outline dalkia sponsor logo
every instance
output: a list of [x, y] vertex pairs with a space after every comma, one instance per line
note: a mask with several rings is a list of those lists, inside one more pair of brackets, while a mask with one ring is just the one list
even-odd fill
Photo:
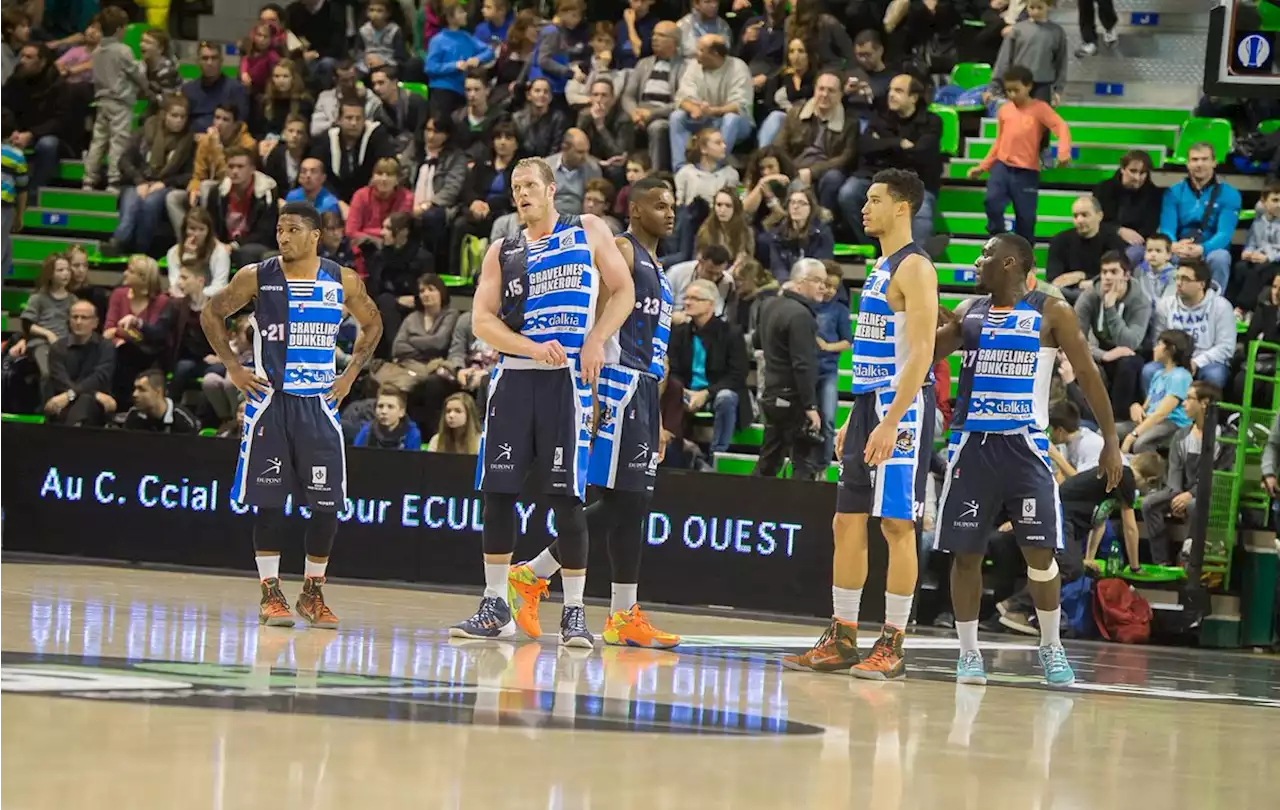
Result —
[[[26, 695], [203, 708], [469, 725], [502, 725], [517, 722], [524, 726], [596, 731], [719, 734], [742, 736], [821, 734], [821, 727], [775, 718], [720, 712], [688, 714], [668, 704], [645, 701], [649, 708], [641, 712], [632, 707], [616, 715], [604, 713], [604, 702], [588, 694], [563, 695], [538, 689], [512, 672], [510, 685], [493, 686], [272, 667], [229, 666], [167, 661], [142, 661], [4, 652], [0, 673], [0, 690], [7, 695]], [[461, 650], [481, 670], [488, 664], [512, 667], [496, 646]], [[573, 711], [555, 712], [555, 703], [566, 700], [575, 702]]]

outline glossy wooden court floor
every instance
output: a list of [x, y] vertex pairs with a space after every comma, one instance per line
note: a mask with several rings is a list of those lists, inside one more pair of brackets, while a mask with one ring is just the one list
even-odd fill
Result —
[[[5, 564], [0, 571], [3, 594], [2, 805], [7, 810], [106, 808], [447, 808], [644, 809], [682, 808], [1069, 809], [1275, 808], [1275, 764], [1280, 761], [1280, 661], [1273, 657], [1074, 644], [1069, 650], [1082, 682], [1074, 689], [1054, 691], [1039, 685], [1032, 645], [1005, 636], [987, 646], [988, 671], [1003, 674], [985, 689], [953, 684], [954, 646], [948, 637], [916, 636], [909, 640], [910, 680], [876, 685], [841, 676], [783, 672], [777, 658], [810, 642], [821, 628], [710, 616], [654, 614], [658, 625], [689, 637], [676, 653], [600, 647], [571, 656], [549, 643], [453, 645], [442, 629], [471, 613], [474, 597], [332, 584], [325, 593], [345, 624], [340, 631], [260, 629], [256, 622], [257, 587], [252, 579], [94, 567]], [[558, 605], [547, 603], [542, 618], [548, 631], [558, 622]], [[603, 624], [603, 608], [587, 608], [594, 627]]]

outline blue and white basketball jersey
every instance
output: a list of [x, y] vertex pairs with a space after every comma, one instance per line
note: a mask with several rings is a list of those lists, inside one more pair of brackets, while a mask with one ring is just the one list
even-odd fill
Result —
[[258, 295], [253, 321], [254, 331], [254, 354], [257, 373], [270, 381], [274, 390], [299, 396], [316, 396], [328, 392], [335, 379], [336, 338], [342, 317], [344, 299], [340, 265], [322, 258], [315, 279], [286, 279], [280, 258], [265, 259], [257, 265]]
[[585, 231], [578, 216], [563, 215], [551, 233], [540, 239], [528, 241], [524, 231], [515, 237], [504, 240], [499, 252], [503, 289], [499, 316], [509, 328], [536, 342], [558, 341], [569, 355], [579, 354], [594, 323], [599, 287], [599, 277]]
[[887, 294], [893, 275], [903, 260], [912, 255], [927, 256], [926, 252], [912, 242], [894, 253], [880, 258], [866, 277], [861, 291], [858, 316], [852, 347], [852, 392], [858, 394], [896, 387], [899, 376], [912, 350], [906, 340], [906, 313], [893, 311], [887, 299]]
[[635, 294], [635, 308], [616, 336], [609, 342], [617, 344], [606, 352], [606, 361], [646, 373], [660, 380], [664, 375], [664, 368], [670, 335], [674, 300], [673, 291], [661, 265], [635, 238], [629, 231], [622, 235], [631, 242], [634, 250], [633, 275]]
[[1047, 298], [1043, 292], [1033, 291], [1028, 293], [1010, 309], [992, 309], [990, 295], [977, 300], [966, 313], [961, 325], [963, 357], [952, 427], [953, 433], [966, 432], [1010, 433], [1030, 428], [1039, 432], [1047, 429], [1049, 389], [1057, 350], [1041, 344], [1043, 311]]

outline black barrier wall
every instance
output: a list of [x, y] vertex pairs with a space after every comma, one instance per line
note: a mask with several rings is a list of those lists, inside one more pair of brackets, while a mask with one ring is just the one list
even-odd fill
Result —
[[[8, 550], [114, 560], [252, 570], [251, 518], [248, 507], [229, 501], [236, 441], [6, 423], [2, 427], [4, 544]], [[835, 494], [833, 485], [706, 474], [661, 471], [646, 531], [640, 594], [644, 601], [693, 606], [718, 606], [816, 616], [830, 615], [831, 525]], [[480, 496], [474, 490], [474, 457], [348, 448], [348, 498], [330, 570], [333, 576], [388, 581], [483, 586]], [[519, 503], [517, 560], [533, 557], [554, 536], [554, 519], [533, 495]], [[863, 602], [863, 619], [878, 622], [882, 616], [886, 550], [873, 531], [869, 578]], [[604, 543], [592, 543], [587, 593], [609, 596], [608, 558]], [[283, 570], [301, 573], [302, 550], [300, 534], [285, 551]]]

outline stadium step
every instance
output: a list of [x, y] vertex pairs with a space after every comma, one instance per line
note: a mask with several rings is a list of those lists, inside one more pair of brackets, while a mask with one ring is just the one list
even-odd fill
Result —
[[[1121, 124], [1078, 122], [1069, 122], [1073, 140], [1089, 143], [1110, 144], [1126, 149], [1140, 147], [1163, 147], [1171, 152], [1177, 141], [1178, 125], [1146, 124]], [[983, 118], [980, 127], [980, 137], [984, 139], [994, 139], [997, 134], [997, 121], [992, 118]], [[1051, 140], [1056, 142], [1056, 135], [1051, 134]]]
[[[974, 213], [944, 212], [938, 215], [937, 220], [942, 223], [942, 231], [959, 236], [987, 236], [987, 218], [985, 213]], [[1038, 239], [1048, 239], [1070, 227], [1072, 221], [1069, 216], [1046, 216], [1038, 213], [1035, 226], [1035, 234]], [[1012, 214], [1006, 214], [1006, 226], [1009, 227], [1012, 221]]]
[[25, 228], [109, 235], [113, 233], [118, 223], [117, 213], [89, 213], [52, 209], [41, 207], [26, 211], [23, 218], [23, 224]]
[[74, 245], [80, 245], [84, 247], [91, 253], [96, 252], [100, 243], [92, 239], [76, 239], [72, 240], [44, 236], [14, 235], [12, 241], [14, 261], [41, 262], [47, 256], [53, 253], [65, 252]]
[[[986, 239], [971, 239], [957, 238], [951, 241], [940, 260], [945, 263], [963, 265], [972, 268], [974, 263], [980, 255], [982, 247], [985, 243]], [[1036, 263], [1037, 267], [1044, 267], [1047, 262], [1047, 244], [1038, 244], [1034, 246]]]
[[[982, 188], [967, 186], [946, 186], [941, 189], [936, 208], [943, 212], [966, 213], [985, 213], [984, 202], [986, 191]], [[1037, 215], [1042, 216], [1061, 216], [1070, 217], [1072, 204], [1080, 195], [1074, 192], [1043, 189], [1038, 194]], [[1011, 206], [1006, 209], [1009, 214], [1013, 211]]]
[[1123, 104], [1068, 104], [1055, 109], [1065, 121], [1072, 125], [1080, 123], [1119, 124], [1149, 124], [1179, 127], [1192, 116], [1188, 108], [1127, 106]]
[[[1102, 165], [1073, 164], [1063, 167], [1057, 167], [1042, 169], [1040, 176], [1041, 189], [1047, 186], [1079, 186], [1092, 187], [1113, 176], [1118, 168], [1118, 164]], [[956, 158], [948, 162], [944, 175], [944, 180], [965, 180], [969, 169], [978, 165], [980, 161], [976, 159]]]
[[39, 191], [39, 208], [73, 212], [116, 214], [118, 207], [118, 198], [114, 195], [103, 192], [53, 187], [45, 187]]
[[[1135, 148], [1148, 153], [1155, 167], [1161, 167], [1169, 156], [1170, 151], [1160, 146], [1116, 146], [1103, 143], [1084, 143], [1076, 141], [1073, 136], [1071, 155], [1072, 163], [1079, 163], [1087, 165], [1101, 165], [1118, 164], [1125, 154]], [[994, 139], [972, 138], [965, 141], [965, 158], [981, 160], [986, 157], [995, 144]]]

